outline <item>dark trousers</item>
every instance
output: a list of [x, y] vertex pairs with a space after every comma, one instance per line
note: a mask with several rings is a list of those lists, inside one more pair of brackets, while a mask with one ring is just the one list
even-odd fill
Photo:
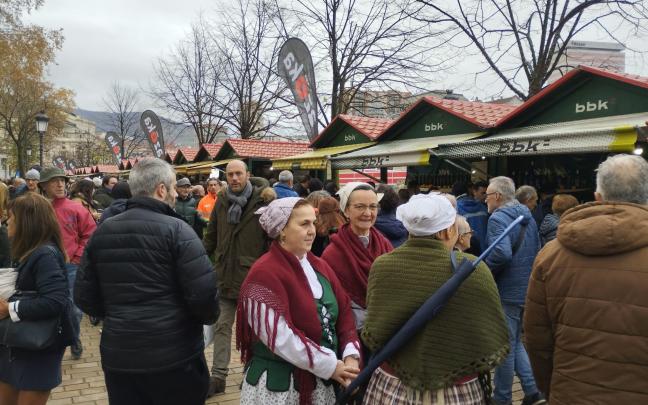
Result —
[[104, 369], [105, 379], [110, 405], [203, 405], [206, 399], [209, 383], [209, 373], [204, 354], [201, 355], [182, 366], [178, 368], [158, 373], [147, 373], [139, 374], [115, 372]]

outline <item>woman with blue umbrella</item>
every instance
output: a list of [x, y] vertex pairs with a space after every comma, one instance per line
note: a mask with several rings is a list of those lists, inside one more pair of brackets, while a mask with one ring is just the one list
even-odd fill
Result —
[[[392, 356], [373, 372], [364, 400], [364, 404], [421, 404], [470, 405], [483, 404], [489, 395], [488, 373], [505, 358], [509, 350], [507, 330], [495, 282], [487, 266], [482, 263], [457, 289], [439, 313], [432, 319]], [[410, 237], [400, 248], [376, 259], [369, 275], [367, 294], [367, 318], [362, 334], [363, 340], [372, 351], [379, 351], [423, 303], [453, 275], [451, 252], [458, 239], [455, 210], [445, 197], [438, 195], [418, 195], [397, 209], [397, 217], [408, 230]], [[462, 257], [474, 258], [468, 255], [456, 254], [460, 262]]]

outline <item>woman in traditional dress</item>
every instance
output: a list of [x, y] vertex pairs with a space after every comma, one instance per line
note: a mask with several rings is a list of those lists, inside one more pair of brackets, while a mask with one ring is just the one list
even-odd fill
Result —
[[349, 222], [342, 226], [337, 233], [331, 236], [330, 242], [321, 257], [336, 272], [337, 276], [350, 297], [357, 330], [362, 329], [366, 310], [366, 302], [367, 280], [371, 266], [377, 257], [393, 250], [391, 243], [374, 227], [379, 206], [379, 196], [369, 184], [358, 182], [352, 182], [344, 186], [338, 193], [340, 197], [340, 208], [347, 218]]
[[[391, 358], [374, 371], [364, 398], [364, 404], [415, 405], [425, 404], [466, 405], [484, 405], [490, 394], [489, 372], [505, 359], [509, 350], [508, 333], [496, 285], [487, 266], [482, 262], [462, 284], [441, 311]], [[377, 259], [372, 267], [368, 282], [366, 323], [362, 332], [363, 342], [373, 351], [379, 350], [428, 298], [452, 276], [451, 251], [457, 242], [459, 234], [456, 223], [456, 211], [446, 197], [436, 194], [413, 196], [410, 201], [397, 209], [397, 218], [402, 221], [410, 235], [408, 240], [396, 250]], [[457, 263], [465, 257], [474, 258], [457, 252]]]
[[246, 369], [241, 395], [241, 404], [331, 404], [336, 401], [332, 380], [346, 386], [357, 376], [359, 363], [359, 344], [348, 298], [330, 267], [310, 252], [315, 235], [315, 209], [302, 198], [289, 197], [274, 201], [258, 211], [260, 225], [274, 241], [268, 252], [255, 262], [241, 287], [237, 311], [237, 343]]

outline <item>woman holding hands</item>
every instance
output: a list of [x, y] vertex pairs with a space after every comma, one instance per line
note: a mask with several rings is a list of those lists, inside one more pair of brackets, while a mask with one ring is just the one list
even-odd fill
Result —
[[311, 253], [310, 249], [316, 235], [315, 223], [316, 219], [315, 209], [302, 198], [290, 197], [277, 200], [259, 210], [261, 225], [273, 242], [268, 252], [255, 262], [241, 288], [237, 312], [237, 344], [246, 368], [241, 397], [241, 404], [331, 404], [335, 402], [334, 381], [345, 387], [356, 377], [359, 371], [359, 344], [349, 300], [333, 271], [326, 263]]

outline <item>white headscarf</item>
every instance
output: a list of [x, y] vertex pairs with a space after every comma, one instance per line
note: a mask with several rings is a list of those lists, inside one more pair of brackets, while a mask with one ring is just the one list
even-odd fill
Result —
[[457, 212], [451, 204], [449, 200], [443, 196], [438, 194], [427, 194], [429, 195], [418, 194], [410, 198], [409, 202], [398, 207], [396, 211], [396, 218], [401, 221], [410, 234], [414, 236], [428, 236], [449, 228], [455, 223]]
[[[367, 183], [361, 182], [351, 182], [344, 185], [337, 193], [340, 198], [340, 209], [343, 213], [345, 211], [349, 198], [352, 192], [356, 189], [361, 186], [369, 186], [373, 191], [373, 187]], [[377, 198], [379, 202], [385, 194], [377, 193]]]

